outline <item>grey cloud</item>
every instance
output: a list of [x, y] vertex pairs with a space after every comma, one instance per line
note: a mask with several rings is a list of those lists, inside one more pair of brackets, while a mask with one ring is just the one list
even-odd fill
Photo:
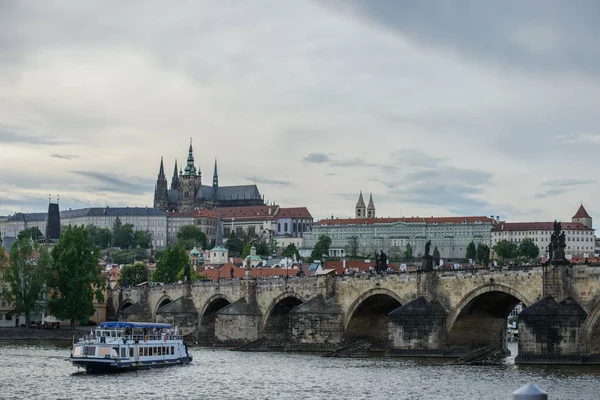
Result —
[[545, 186], [549, 187], [548, 189], [542, 192], [535, 195], [534, 197], [541, 199], [559, 195], [570, 192], [572, 188], [586, 185], [595, 183], [595, 180], [570, 179], [566, 180], [549, 181], [544, 183]]
[[246, 177], [246, 180], [263, 184], [267, 185], [282, 186], [287, 186], [291, 185], [291, 182], [287, 181], [271, 179], [267, 178], [263, 178], [255, 176], [250, 176], [252, 177]]
[[89, 187], [95, 191], [104, 192], [108, 192], [128, 194], [146, 194], [152, 192], [152, 180], [134, 177], [130, 177], [96, 171], [68, 171], [71, 173], [79, 175], [90, 179], [99, 183], [100, 184], [90, 184]]
[[570, 144], [593, 144], [595, 145], [600, 144], [600, 134], [584, 133], [577, 133], [569, 135], [558, 135], [555, 137], [563, 143]]
[[328, 155], [323, 153], [310, 153], [302, 159], [303, 162], [312, 163], [325, 163], [330, 161], [330, 160]]
[[438, 48], [496, 66], [513, 69], [524, 68], [532, 71], [553, 72], [581, 72], [594, 75], [600, 74], [600, 55], [596, 50], [596, 38], [600, 36], [600, 16], [597, 2], [593, 0], [572, 2], [549, 2], [541, 0], [520, 1], [516, 0], [497, 2], [462, 0], [450, 2], [427, 0], [415, 2], [400, 2], [392, 0], [347, 0], [328, 2], [337, 6], [337, 10], [347, 11], [372, 24], [424, 45]]
[[0, 143], [12, 144], [45, 145], [57, 145], [64, 144], [64, 141], [59, 141], [54, 139], [41, 136], [33, 136], [25, 133], [19, 132], [19, 129], [15, 127], [11, 127], [4, 125], [0, 124]]
[[69, 160], [69, 161], [73, 159], [78, 157], [75, 155], [62, 154], [58, 154], [54, 153], [56, 154], [51, 154], [50, 157], [55, 158]]

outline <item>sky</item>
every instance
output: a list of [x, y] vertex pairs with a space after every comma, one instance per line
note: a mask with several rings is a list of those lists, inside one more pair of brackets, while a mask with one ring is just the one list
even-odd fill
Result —
[[314, 218], [353, 216], [359, 191], [373, 195], [378, 216], [418, 216], [493, 215], [509, 221], [569, 220], [582, 202], [591, 215], [600, 218], [598, 174], [600, 163], [600, 2], [594, 1], [396, 1], [392, 0], [202, 1], [32, 1], [2, 0], [0, 8], [0, 215], [47, 210], [48, 196], [60, 196], [61, 209], [94, 206], [151, 206], [161, 155], [169, 182], [175, 159], [184, 162], [191, 137], [205, 185], [211, 183], [214, 159], [219, 159], [219, 185], [257, 184], [267, 200], [285, 207], [307, 206]]

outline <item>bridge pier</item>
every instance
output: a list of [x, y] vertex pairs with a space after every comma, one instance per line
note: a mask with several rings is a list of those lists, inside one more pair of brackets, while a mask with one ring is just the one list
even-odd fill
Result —
[[289, 350], [309, 350], [332, 349], [337, 347], [342, 343], [344, 332], [344, 313], [334, 297], [328, 300], [321, 294], [320, 294], [301, 305], [293, 309], [290, 313], [290, 339], [286, 349]]

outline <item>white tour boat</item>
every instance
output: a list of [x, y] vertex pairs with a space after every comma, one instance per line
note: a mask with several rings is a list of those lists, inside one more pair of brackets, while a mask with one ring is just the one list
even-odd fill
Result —
[[109, 372], [152, 368], [174, 365], [189, 364], [192, 360], [192, 355], [184, 342], [181, 334], [169, 324], [157, 323], [129, 322], [102, 322], [100, 326], [74, 344], [70, 359], [73, 365], [85, 368], [87, 372]]

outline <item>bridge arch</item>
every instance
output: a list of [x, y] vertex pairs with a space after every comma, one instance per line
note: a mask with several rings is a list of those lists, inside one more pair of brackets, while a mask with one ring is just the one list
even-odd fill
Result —
[[600, 354], [600, 298], [594, 310], [589, 314], [588, 319], [586, 324], [585, 335], [585, 341], [588, 354]]
[[296, 293], [292, 292], [286, 292], [279, 295], [272, 301], [264, 315], [261, 331], [263, 335], [272, 341], [279, 342], [279, 341], [284, 342], [289, 338], [290, 330], [290, 317], [289, 312], [294, 308], [304, 303], [305, 299]]
[[152, 316], [155, 318], [157, 311], [162, 307], [172, 302], [173, 301], [171, 297], [167, 295], [164, 295], [157, 301], [156, 306], [154, 309]]
[[345, 314], [344, 325], [344, 339], [349, 341], [358, 340], [369, 340], [376, 347], [383, 347], [387, 344], [388, 338], [388, 314], [395, 309], [402, 305], [400, 297], [394, 292], [388, 289], [382, 288], [374, 288], [365, 291], [354, 301]]
[[204, 344], [213, 344], [215, 341], [215, 334], [216, 316], [217, 312], [231, 304], [232, 302], [228, 297], [222, 294], [215, 294], [208, 299], [203, 306], [199, 314], [198, 335], [198, 341]]
[[507, 319], [514, 307], [521, 301], [526, 308], [532, 302], [514, 288], [503, 284], [489, 283], [475, 288], [461, 299], [447, 319], [448, 347], [470, 350], [486, 346], [490, 346], [507, 351], [506, 338], [506, 331]]
[[123, 300], [122, 310], [124, 310], [133, 305], [134, 303], [133, 301], [129, 299], [124, 299], [126, 300]]

